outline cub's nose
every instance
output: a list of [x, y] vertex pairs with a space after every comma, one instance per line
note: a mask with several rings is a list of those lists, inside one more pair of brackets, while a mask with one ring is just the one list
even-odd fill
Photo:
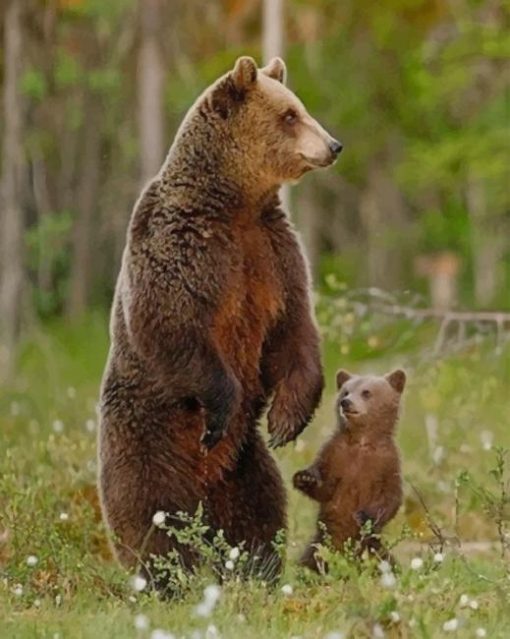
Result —
[[339, 155], [343, 148], [343, 145], [339, 141], [332, 139], [329, 144], [329, 148], [331, 152], [335, 157]]
[[343, 398], [340, 403], [342, 409], [345, 410], [349, 410], [352, 406], [352, 401], [346, 398]]

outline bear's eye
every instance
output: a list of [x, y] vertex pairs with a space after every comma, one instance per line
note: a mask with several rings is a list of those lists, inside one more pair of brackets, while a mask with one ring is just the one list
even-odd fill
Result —
[[371, 392], [368, 390], [363, 390], [361, 394], [364, 399], [369, 399], [371, 396]]
[[297, 121], [298, 117], [297, 113], [294, 109], [290, 109], [285, 112], [285, 113], [283, 117], [285, 123], [291, 125], [295, 123]]

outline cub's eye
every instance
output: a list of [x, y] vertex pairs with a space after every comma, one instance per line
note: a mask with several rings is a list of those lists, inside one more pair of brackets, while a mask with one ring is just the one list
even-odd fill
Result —
[[371, 396], [371, 392], [368, 390], [363, 390], [361, 394], [364, 399], [369, 399]]
[[285, 112], [285, 113], [283, 117], [285, 123], [290, 125], [294, 124], [297, 121], [298, 117], [296, 110], [290, 109]]

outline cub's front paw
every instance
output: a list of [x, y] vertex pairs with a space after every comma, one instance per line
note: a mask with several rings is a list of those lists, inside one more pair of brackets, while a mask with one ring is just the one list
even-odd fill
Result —
[[307, 469], [296, 472], [293, 477], [293, 484], [295, 488], [304, 492], [305, 492], [316, 487], [320, 484], [320, 478], [317, 473], [308, 469]]

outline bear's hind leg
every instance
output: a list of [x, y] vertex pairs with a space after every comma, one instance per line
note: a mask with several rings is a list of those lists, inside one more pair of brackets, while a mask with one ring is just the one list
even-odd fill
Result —
[[232, 546], [242, 545], [249, 553], [250, 557], [247, 568], [247, 575], [270, 581], [277, 579], [282, 569], [282, 550], [277, 547], [278, 536], [286, 532], [286, 495], [281, 475], [260, 434], [256, 430], [249, 435], [239, 454], [236, 467], [210, 490], [207, 499], [207, 513], [210, 524], [214, 530], [223, 529], [227, 541]]

